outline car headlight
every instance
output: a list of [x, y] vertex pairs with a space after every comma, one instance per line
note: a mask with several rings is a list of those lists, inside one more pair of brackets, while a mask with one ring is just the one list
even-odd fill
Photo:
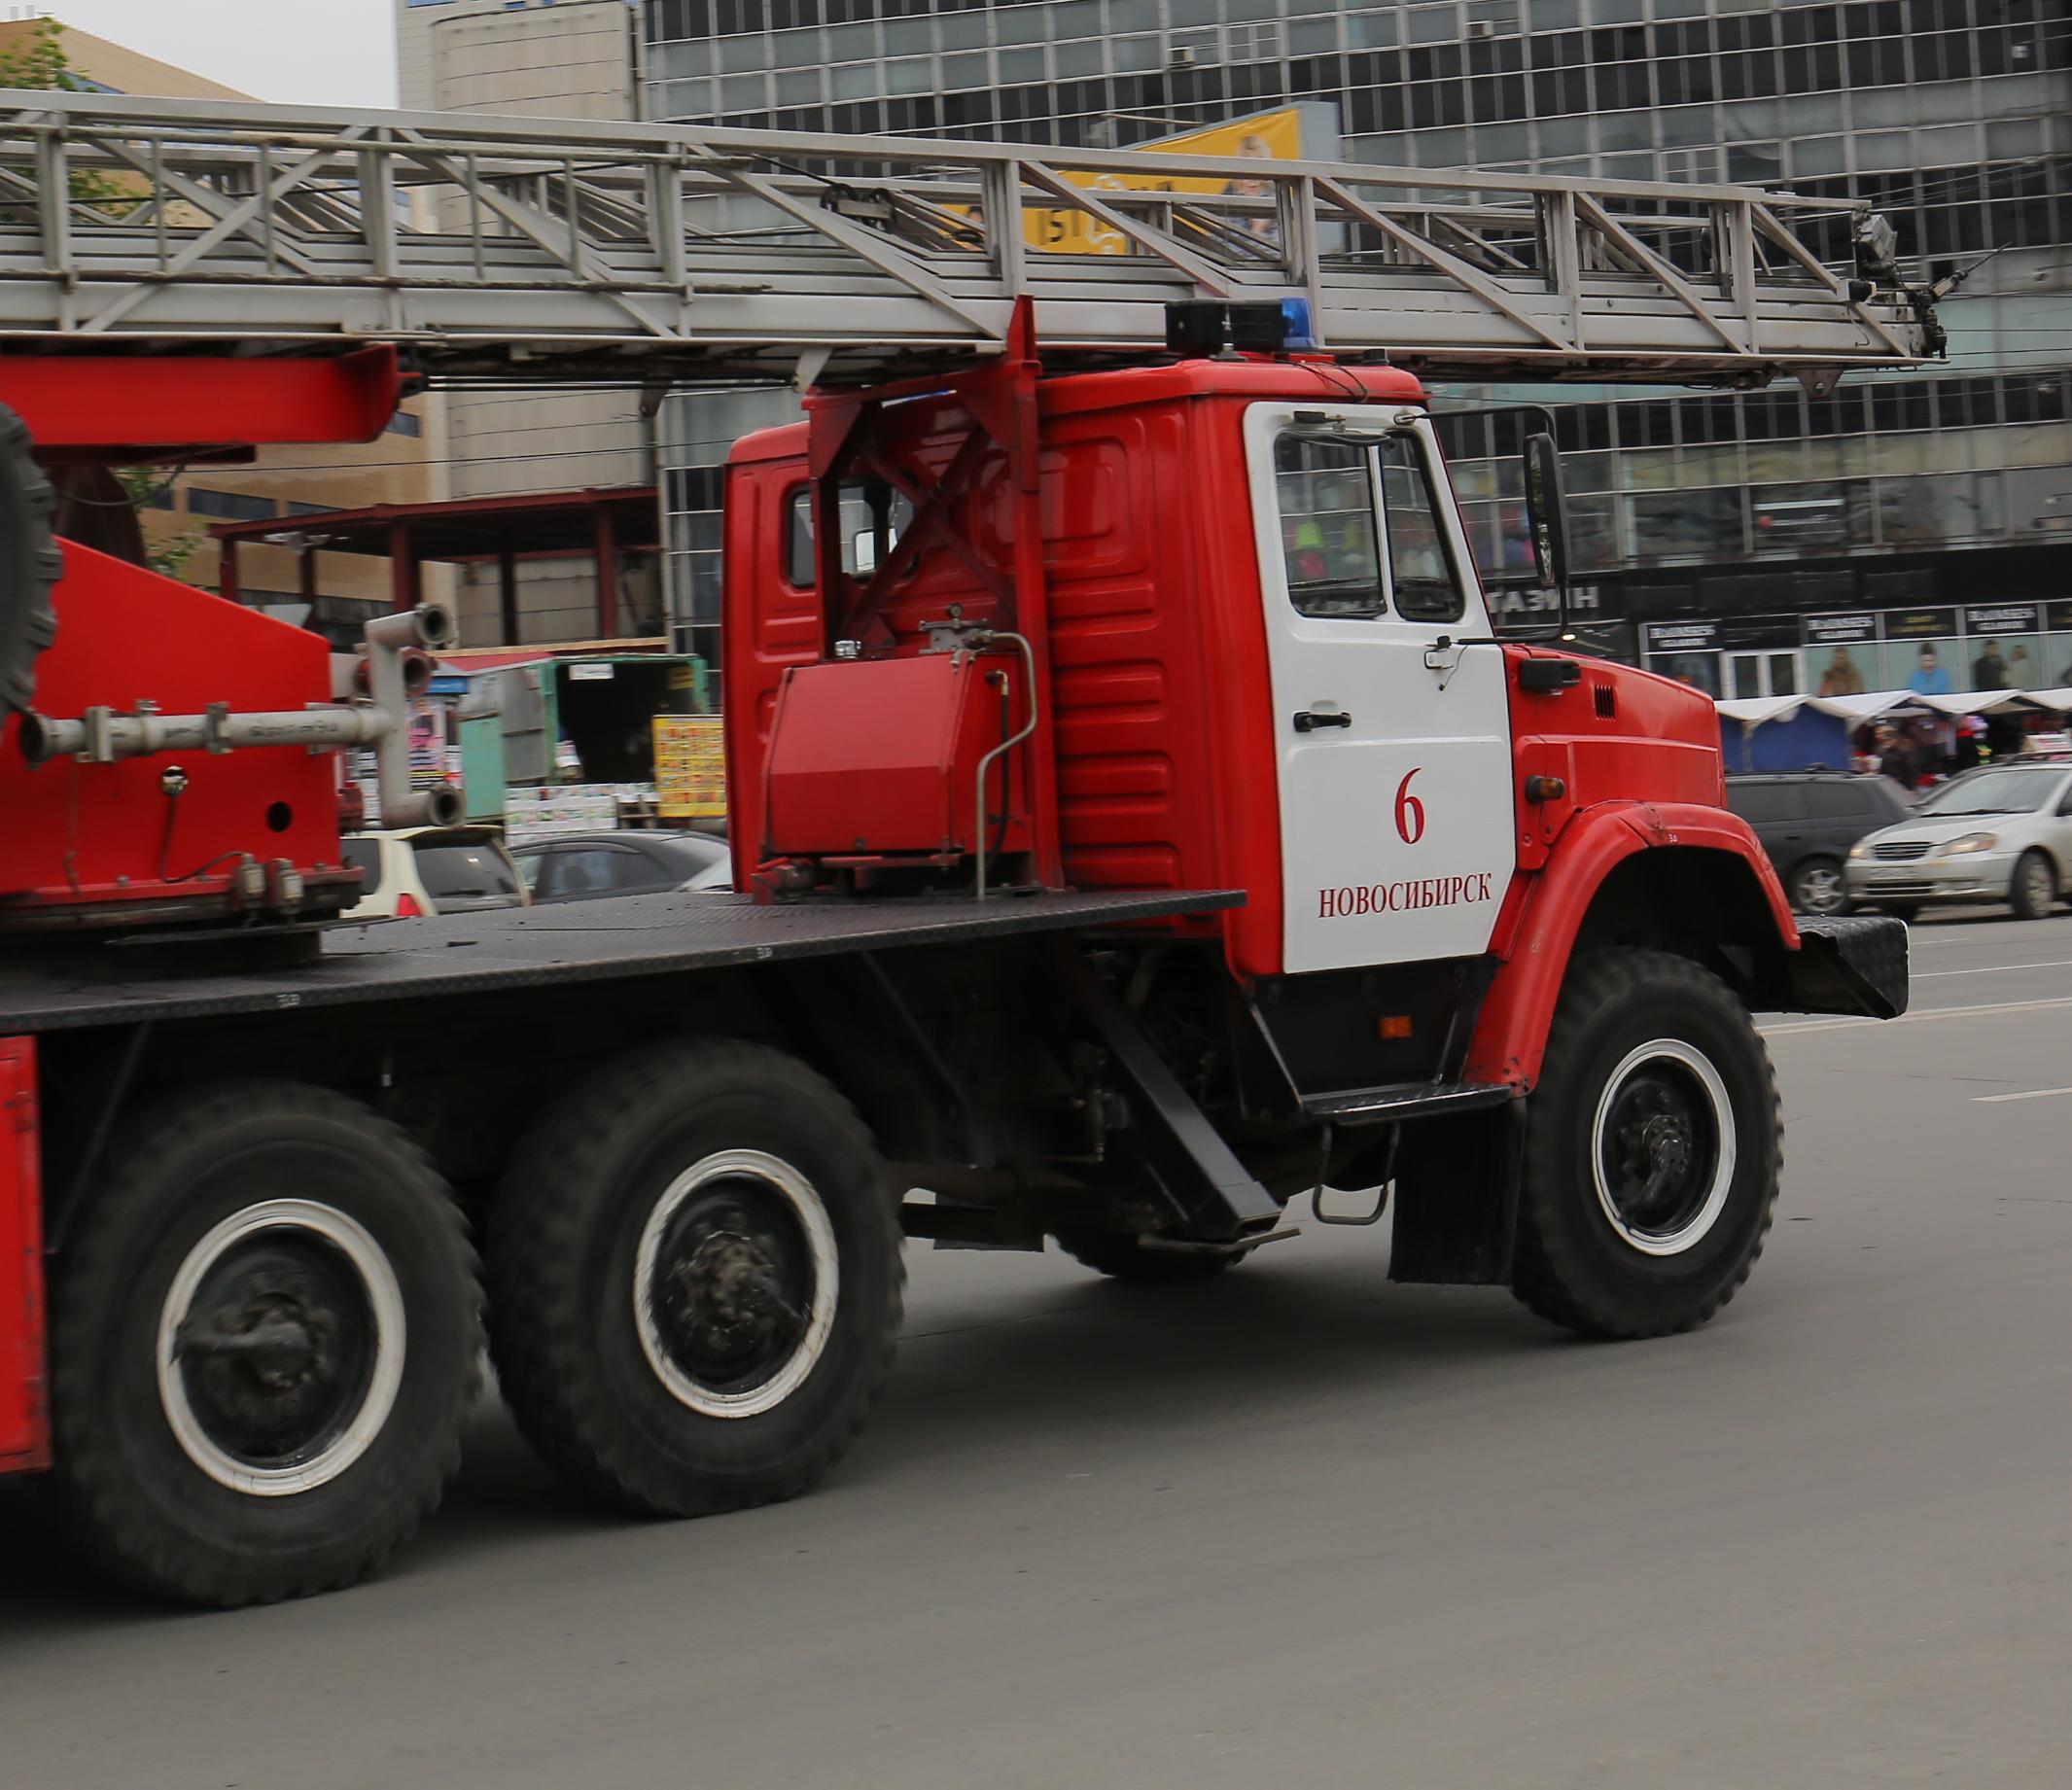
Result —
[[1852, 860], [1865, 860], [1871, 856], [1871, 851], [1868, 843], [1862, 839], [1849, 846], [1848, 858]]
[[1939, 857], [1949, 857], [1993, 851], [1999, 843], [1996, 835], [1989, 832], [1974, 832], [1947, 842], [1938, 848], [1935, 855]]

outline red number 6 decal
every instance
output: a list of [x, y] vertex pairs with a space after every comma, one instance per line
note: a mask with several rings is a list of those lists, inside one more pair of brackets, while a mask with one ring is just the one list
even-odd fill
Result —
[[1425, 830], [1425, 810], [1421, 800], [1410, 792], [1410, 785], [1422, 767], [1414, 767], [1402, 780], [1396, 792], [1394, 804], [1394, 824], [1399, 836], [1406, 844], [1416, 845]]

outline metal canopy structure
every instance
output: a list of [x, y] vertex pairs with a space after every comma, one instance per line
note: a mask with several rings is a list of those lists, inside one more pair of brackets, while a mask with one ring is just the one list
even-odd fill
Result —
[[[1895, 291], [1862, 301], [1804, 245], [1800, 233], [1849, 205], [1733, 187], [1505, 175], [975, 143], [0, 91], [0, 350], [305, 353], [396, 343], [433, 377], [858, 384], [1001, 353], [1015, 299], [1031, 297], [1047, 367], [1162, 350], [1169, 301], [1308, 299], [1318, 349], [1374, 354], [1430, 375], [1757, 385], [1787, 372], [1822, 386], [1846, 369], [1905, 367], [1932, 350], [1929, 324]], [[1073, 213], [1115, 253], [1064, 255], [1037, 247], [1058, 215]]]
[[506, 639], [516, 640], [519, 620], [515, 567], [523, 560], [589, 556], [593, 565], [598, 636], [611, 639], [618, 629], [618, 571], [625, 558], [659, 551], [659, 518], [653, 485], [514, 494], [330, 510], [287, 520], [264, 518], [212, 524], [209, 532], [219, 545], [218, 593], [236, 600], [240, 591], [238, 549], [244, 544], [279, 545], [299, 552], [302, 598], [314, 602], [318, 594], [314, 555], [321, 551], [388, 558], [392, 567], [391, 608], [411, 609], [422, 599], [422, 566], [429, 561], [497, 565], [501, 617]]

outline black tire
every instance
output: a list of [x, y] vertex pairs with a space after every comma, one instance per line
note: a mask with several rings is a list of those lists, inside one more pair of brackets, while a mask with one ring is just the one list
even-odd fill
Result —
[[[1748, 1277], [1772, 1222], [1781, 1165], [1781, 1125], [1773, 1072], [1745, 1007], [1718, 978], [1686, 959], [1652, 950], [1616, 949], [1578, 958], [1568, 972], [1548, 1042], [1543, 1074], [1528, 1103], [1526, 1159], [1513, 1269], [1514, 1293], [1541, 1316], [1588, 1335], [1623, 1339], [1684, 1331], [1703, 1323], [1730, 1300]], [[1641, 1054], [1658, 1041], [1686, 1056]], [[1730, 1172], [1723, 1145], [1729, 1125], [1735, 1149]]]
[[1142, 1238], [1122, 1233], [1072, 1229], [1054, 1234], [1060, 1249], [1086, 1267], [1127, 1284], [1160, 1285], [1198, 1282], [1218, 1277], [1242, 1259], [1242, 1254], [1145, 1247]]
[[1885, 915], [1911, 925], [1917, 919], [1922, 904], [1914, 901], [1879, 901], [1877, 908]]
[[36, 656], [53, 641], [56, 625], [51, 591], [62, 572], [62, 555], [53, 539], [51, 520], [55, 504], [54, 490], [33, 458], [28, 431], [14, 411], [0, 405], [0, 721], [30, 705], [34, 686], [33, 670]]
[[[145, 1115], [117, 1148], [57, 1258], [52, 1335], [56, 1484], [67, 1519], [93, 1556], [135, 1584], [174, 1599], [228, 1607], [335, 1589], [364, 1578], [412, 1535], [458, 1467], [461, 1421], [475, 1385], [481, 1334], [477, 1271], [459, 1210], [427, 1158], [403, 1133], [361, 1104], [327, 1090], [286, 1083], [244, 1081], [186, 1094]], [[268, 1322], [291, 1353], [247, 1353]], [[170, 1366], [159, 1365], [167, 1335], [190, 1337]], [[220, 1351], [199, 1344], [213, 1330]]]
[[1832, 857], [1814, 856], [1804, 860], [1793, 867], [1788, 893], [1791, 905], [1796, 911], [1809, 915], [1825, 916], [1846, 913], [1849, 907], [1842, 863]]
[[2021, 853], [2011, 873], [2009, 899], [2015, 918], [2021, 920], [2041, 920], [2052, 912], [2057, 897], [2057, 876], [2055, 868], [2045, 853], [2032, 849]]
[[[901, 1313], [900, 1227], [889, 1175], [864, 1125], [836, 1090], [795, 1059], [757, 1044], [709, 1041], [650, 1047], [607, 1066], [553, 1106], [523, 1141], [490, 1214], [487, 1243], [492, 1357], [519, 1426], [542, 1457], [579, 1488], [614, 1506], [648, 1516], [698, 1516], [787, 1499], [807, 1491], [842, 1456], [864, 1422], [889, 1372]], [[756, 1152], [749, 1167], [692, 1185], [671, 1216], [663, 1212], [673, 1188], [728, 1152]], [[654, 1266], [644, 1283], [637, 1270], [645, 1230], [656, 1228]], [[810, 1318], [824, 1289], [832, 1307], [816, 1347]], [[724, 1384], [728, 1352], [750, 1360], [737, 1389]], [[635, 1315], [640, 1284], [659, 1295]], [[812, 1205], [827, 1221], [816, 1245]], [[733, 1397], [747, 1402], [738, 1416], [720, 1407]]]

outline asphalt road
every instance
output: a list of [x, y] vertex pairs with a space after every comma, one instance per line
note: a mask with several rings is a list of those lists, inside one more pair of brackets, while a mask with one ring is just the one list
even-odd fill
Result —
[[1786, 1193], [1769, 1252], [1743, 1295], [1704, 1332], [1664, 1343], [1595, 1347], [1564, 1339], [1495, 1293], [1390, 1287], [1384, 1231], [1306, 1231], [1213, 1285], [1150, 1293], [1106, 1285], [1061, 1259], [915, 1252], [909, 1330], [888, 1402], [847, 1463], [816, 1493], [789, 1506], [679, 1527], [603, 1520], [563, 1498], [494, 1410], [483, 1412], [448, 1507], [382, 1581], [317, 1601], [226, 1616], [167, 1613], [97, 1588], [53, 1551], [25, 1499], [0, 1501], [0, 1781], [33, 1790], [391, 1787], [845, 1786], [1235, 1790], [1380, 1785], [1664, 1790], [2063, 1784], [2072, 1740], [2072, 920], [1935, 922], [1916, 930], [1916, 1011], [1902, 1023], [1769, 1021], [1788, 1122]]

